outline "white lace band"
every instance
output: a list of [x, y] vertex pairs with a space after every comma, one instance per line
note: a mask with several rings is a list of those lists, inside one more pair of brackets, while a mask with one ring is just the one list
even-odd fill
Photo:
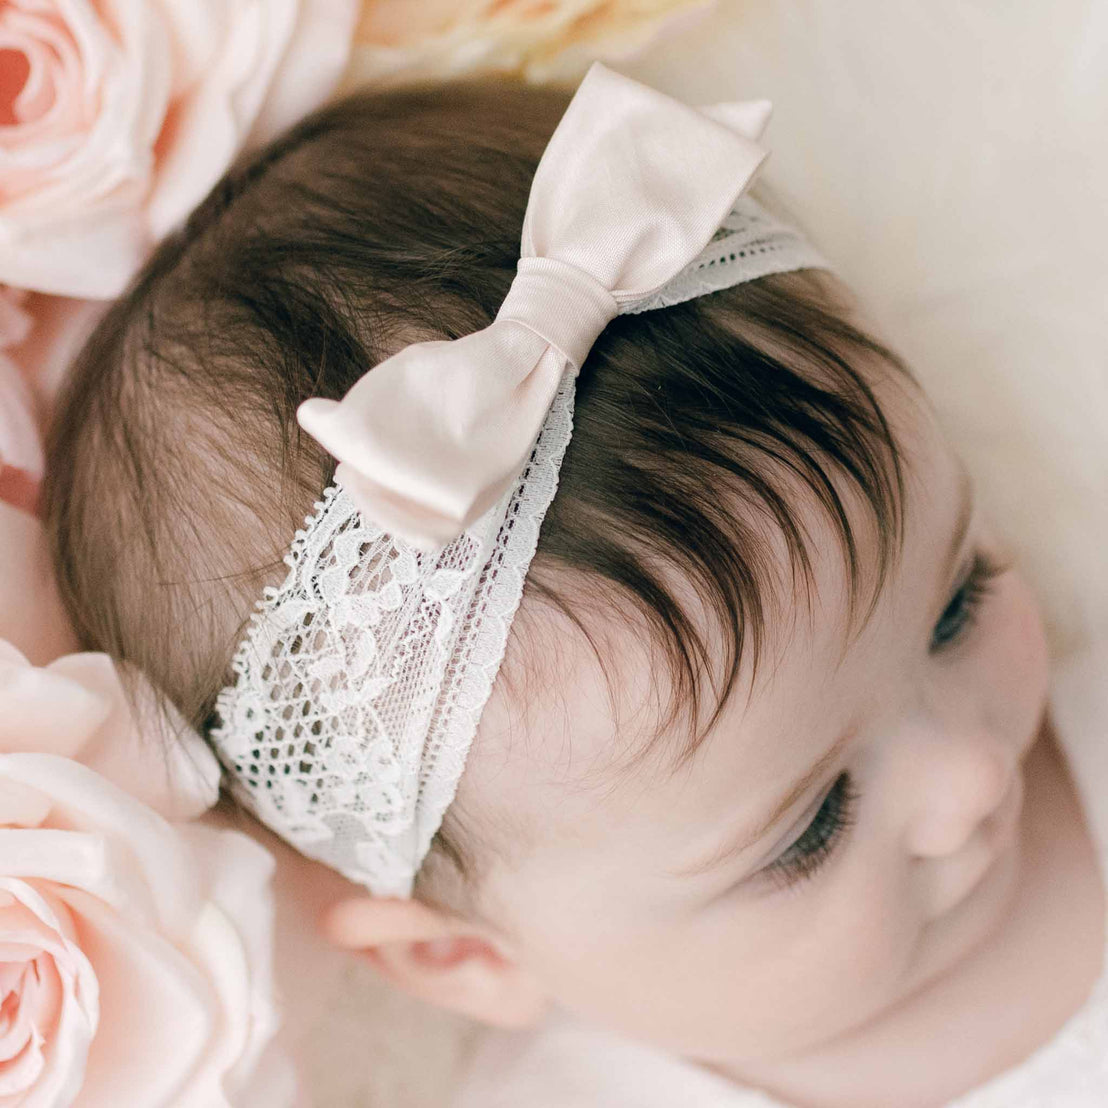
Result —
[[[341, 487], [331, 485], [291, 545], [285, 582], [266, 591], [232, 663], [236, 681], [218, 696], [212, 740], [232, 779], [233, 792], [258, 818], [304, 854], [327, 864], [377, 895], [406, 897], [452, 798], [500, 665], [543, 517], [556, 491], [559, 467], [570, 438], [576, 374], [567, 369], [519, 480], [506, 496], [438, 554], [423, 553], [363, 518]], [[662, 308], [770, 274], [829, 265], [801, 236], [744, 195], [704, 251], [650, 300], [627, 308], [633, 312]]]

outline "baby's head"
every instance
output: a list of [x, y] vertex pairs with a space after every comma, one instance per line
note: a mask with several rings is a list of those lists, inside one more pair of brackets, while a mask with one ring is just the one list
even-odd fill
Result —
[[[407, 901], [354, 897], [334, 911], [329, 930], [340, 943], [371, 950], [382, 971], [419, 996], [498, 1024], [527, 1024], [553, 1003], [697, 1060], [753, 1072], [765, 1061], [815, 1050], [889, 1011], [967, 957], [1003, 916], [1013, 885], [1021, 758], [1038, 734], [1045, 700], [1045, 648], [1035, 602], [971, 503], [969, 484], [924, 399], [897, 358], [860, 328], [846, 295], [825, 272], [773, 275], [663, 309], [614, 319], [594, 345], [577, 381], [573, 430], [504, 656], [455, 798]], [[263, 587], [280, 583], [291, 537], [333, 476], [333, 463], [295, 423], [303, 399], [343, 396], [369, 368], [413, 341], [463, 337], [489, 324], [513, 280], [531, 177], [568, 100], [563, 94], [495, 83], [355, 98], [323, 111], [232, 171], [108, 313], [81, 356], [52, 432], [47, 508], [63, 592], [83, 643], [145, 670], [193, 725], [208, 730], [236, 648]]]

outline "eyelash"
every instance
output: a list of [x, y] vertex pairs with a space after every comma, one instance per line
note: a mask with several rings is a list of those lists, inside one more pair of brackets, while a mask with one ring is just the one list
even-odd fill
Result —
[[843, 772], [835, 781], [812, 820], [798, 839], [763, 872], [787, 885], [793, 885], [813, 875], [830, 856], [848, 829], [853, 825], [855, 803], [858, 797], [849, 773]]
[[[857, 793], [849, 773], [843, 772], [835, 781], [813, 819], [790, 847], [764, 870], [767, 875], [791, 887], [814, 875], [831, 855], [854, 822]], [[943, 612], [933, 632], [930, 649], [933, 654], [950, 648], [967, 634], [976, 622], [985, 599], [992, 592], [994, 580], [1008, 570], [1008, 566], [997, 562], [982, 551], [976, 551], [968, 573]]]
[[985, 598], [992, 592], [994, 580], [1009, 568], [995, 561], [983, 551], [976, 551], [968, 574], [941, 615], [933, 631], [930, 648], [931, 653], [938, 653], [951, 647], [966, 635], [975, 623]]

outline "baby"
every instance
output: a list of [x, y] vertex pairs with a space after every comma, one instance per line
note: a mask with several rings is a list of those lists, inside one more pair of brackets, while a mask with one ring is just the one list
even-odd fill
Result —
[[[865, 329], [844, 289], [768, 215], [754, 256], [762, 275], [732, 277], [609, 316], [578, 361], [554, 340], [540, 358], [574, 386], [571, 429], [499, 664], [471, 744], [436, 800], [431, 766], [328, 727], [380, 693], [364, 653], [313, 684], [296, 668], [342, 612], [352, 630], [387, 627], [401, 601], [367, 582], [387, 561], [393, 589], [423, 581], [435, 554], [399, 556], [346, 508], [324, 540], [312, 541], [347, 494], [319, 499], [336, 478], [357, 504], [363, 493], [415, 530], [421, 520], [325, 431], [347, 408], [296, 412], [311, 397], [337, 401], [414, 343], [450, 359], [457, 341], [489, 327], [513, 285], [533, 179], [569, 102], [560, 92], [478, 81], [439, 89], [356, 96], [326, 109], [232, 170], [108, 313], [82, 353], [53, 427], [46, 504], [63, 593], [84, 645], [141, 667], [221, 752], [239, 794], [300, 847], [368, 887], [333, 906], [326, 930], [412, 994], [500, 1028], [460, 1102], [470, 1105], [781, 1105], [852, 1108], [1108, 1104], [1108, 991], [1104, 987], [1103, 844], [1081, 810], [1108, 780], [1076, 780], [1048, 708], [1048, 660], [1037, 601], [975, 502], [971, 483], [904, 364]], [[426, 850], [391, 828], [417, 774]], [[270, 654], [260, 597], [272, 614], [299, 603], [297, 633]], [[464, 540], [520, 502], [502, 494], [463, 521]], [[751, 110], [723, 112], [741, 154], [755, 141]], [[746, 234], [763, 210], [741, 204], [715, 242]], [[437, 595], [477, 576], [453, 553]], [[774, 269], [757, 260], [775, 249], [794, 258]]]

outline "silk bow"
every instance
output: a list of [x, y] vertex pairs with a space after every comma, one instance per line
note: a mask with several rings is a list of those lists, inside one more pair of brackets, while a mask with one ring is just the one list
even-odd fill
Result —
[[771, 110], [768, 101], [732, 102], [694, 109], [595, 62], [578, 88], [545, 150], [532, 180], [516, 277], [492, 324], [460, 339], [414, 343], [374, 367], [340, 401], [311, 398], [298, 408], [299, 424], [340, 462], [335, 476], [364, 517], [427, 553], [445, 546], [501, 499], [526, 463], [565, 371], [578, 372], [592, 344], [614, 316], [650, 296], [698, 256], [750, 182], [767, 154], [757, 143]]

